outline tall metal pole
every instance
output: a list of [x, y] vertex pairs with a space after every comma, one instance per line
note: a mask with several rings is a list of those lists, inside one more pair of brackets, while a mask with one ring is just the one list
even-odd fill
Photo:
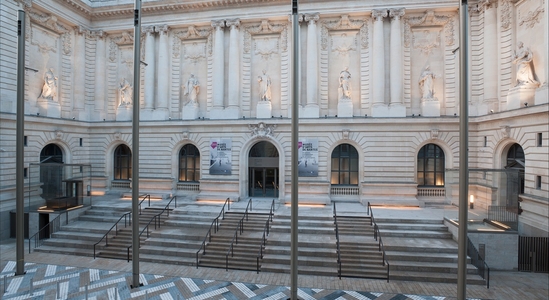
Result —
[[132, 265], [133, 273], [132, 280], [134, 288], [140, 286], [139, 277], [139, 218], [138, 208], [139, 194], [139, 120], [140, 98], [140, 70], [141, 62], [140, 57], [141, 17], [140, 13], [141, 7], [141, 0], [135, 0], [134, 21], [134, 59], [133, 82], [133, 108], [132, 131], [132, 221]]
[[468, 115], [468, 94], [469, 92], [468, 69], [468, 9], [467, 0], [461, 0], [460, 15], [460, 47], [459, 51], [460, 65], [460, 132], [459, 155], [459, 209], [458, 258], [458, 300], [466, 300], [467, 250], [467, 242], [468, 196]]
[[291, 300], [298, 300], [297, 292], [298, 278], [298, 183], [298, 131], [299, 115], [298, 111], [299, 105], [299, 68], [299, 29], [298, 6], [298, 0], [292, 0], [292, 18], [293, 40], [292, 63], [292, 105], [291, 156]]
[[24, 216], [24, 99], [25, 77], [25, 12], [22, 10], [18, 10], [18, 47], [17, 70], [17, 98], [16, 131], [16, 275], [24, 275]]

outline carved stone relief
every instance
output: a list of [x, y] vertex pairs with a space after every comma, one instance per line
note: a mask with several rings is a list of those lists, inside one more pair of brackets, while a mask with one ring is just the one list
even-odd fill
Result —
[[286, 27], [287, 29], [287, 24], [272, 24], [267, 20], [262, 20], [261, 24], [257, 25], [252, 25], [244, 26], [244, 52], [249, 53], [252, 49], [252, 35], [267, 35], [280, 34], [280, 44], [281, 50], [286, 50], [288, 46], [287, 32]]
[[501, 10], [501, 27], [507, 30], [510, 26], [512, 21], [512, 5], [511, 0], [504, 0], [501, 5], [502, 5]]
[[[34, 10], [29, 10], [28, 14], [31, 24], [34, 24], [50, 30], [61, 37], [62, 47], [63, 53], [68, 56], [72, 50], [72, 40], [71, 31], [69, 27], [59, 22], [56, 16], [54, 15], [42, 13]], [[38, 45], [41, 50], [46, 51], [50, 51], [47, 45]], [[32, 42], [34, 40], [32, 35], [36, 33], [31, 29], [31, 34], [30, 38]], [[47, 31], [43, 30], [41, 31], [47, 34]]]
[[445, 45], [448, 46], [454, 45], [455, 41], [454, 34], [454, 20], [451, 16], [447, 15], [436, 15], [434, 11], [427, 11], [424, 15], [420, 16], [409, 16], [404, 18], [404, 47], [410, 47], [413, 41], [412, 28], [415, 27], [425, 27], [442, 26], [444, 31], [445, 39]]
[[[174, 58], [178, 58], [181, 54], [181, 46], [183, 41], [192, 41], [191, 44], [196, 43], [197, 45], [201, 44], [205, 44], [205, 49], [204, 50], [205, 54], [211, 56], [212, 52], [212, 34], [211, 36], [212, 29], [211, 27], [197, 28], [191, 25], [185, 30], [179, 31], [175, 31], [173, 34], [174, 38], [172, 52]], [[194, 55], [192, 50], [189, 58], [193, 59]], [[205, 43], [204, 42], [194, 41], [192, 40], [203, 40], [206, 39]]]
[[368, 26], [366, 20], [358, 19], [350, 19], [348, 15], [342, 15], [340, 19], [333, 21], [325, 20], [321, 22], [321, 50], [327, 50], [329, 45], [333, 45], [333, 43], [330, 43], [329, 36], [329, 31], [334, 30], [348, 30], [350, 29], [359, 30], [360, 40], [360, 45], [363, 49], [368, 47]]
[[428, 56], [435, 49], [440, 48], [440, 44], [441, 40], [440, 35], [440, 29], [435, 27], [436, 28], [428, 27], [423, 27], [425, 28], [412, 29], [412, 48], [420, 51], [424, 54]]
[[265, 124], [264, 122], [260, 122], [256, 125], [249, 124], [248, 126], [251, 131], [251, 136], [256, 138], [267, 137], [273, 137], [273, 133], [277, 126], [276, 124], [271, 125]]
[[537, 23], [538, 25], [543, 18], [544, 9], [543, 4], [542, 2], [536, 9], [528, 11], [529, 12], [523, 12], [519, 10], [519, 14], [518, 19], [520, 20], [519, 22], [519, 26], [525, 26], [528, 28], [533, 28]]

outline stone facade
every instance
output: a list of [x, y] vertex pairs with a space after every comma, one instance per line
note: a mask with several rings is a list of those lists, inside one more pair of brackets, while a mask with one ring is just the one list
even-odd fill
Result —
[[[425, 201], [418, 192], [418, 151], [427, 144], [437, 144], [444, 152], [445, 169], [459, 168], [459, 21], [457, 1], [436, 1], [436, 5], [403, 0], [384, 9], [372, 1], [317, 1], [300, 5], [300, 84], [299, 88], [300, 140], [315, 140], [317, 176], [300, 177], [300, 203], [327, 203], [337, 199], [385, 204], [421, 205]], [[198, 199], [241, 198], [251, 197], [250, 149], [262, 140], [277, 148], [276, 186], [279, 202], [290, 202], [291, 73], [292, 25], [289, 20], [290, 7], [287, 1], [234, 1], [209, 1], [175, 4], [170, 1], [144, 1], [142, 13], [140, 92], [131, 99], [141, 107], [140, 164], [140, 187], [143, 191], [170, 194], [184, 193], [179, 180], [179, 154], [183, 146], [192, 144], [201, 152]], [[26, 71], [25, 106], [25, 166], [39, 162], [41, 149], [52, 142], [61, 149], [65, 163], [93, 165], [93, 193], [118, 192], [114, 177], [114, 150], [120, 145], [132, 146], [131, 105], [121, 105], [121, 81], [133, 82], [133, 1], [7, 0], [0, 3], [1, 94], [0, 199], [1, 239], [9, 236], [7, 213], [15, 208], [15, 115], [16, 107], [17, 9], [27, 12], [27, 66], [39, 72]], [[469, 97], [470, 168], [503, 169], [510, 146], [519, 144], [525, 153], [522, 231], [530, 235], [549, 232], [549, 188], [548, 5], [546, 0], [483, 0], [470, 3], [470, 93]], [[333, 185], [331, 155], [340, 144], [349, 144], [358, 151], [358, 183], [350, 186]], [[539, 84], [525, 89], [515, 87], [518, 67], [512, 62], [519, 40], [527, 46], [533, 57], [529, 66]], [[210, 173], [212, 162], [212, 141], [230, 140], [227, 176]], [[192, 74], [200, 85], [190, 106], [186, 85]], [[49, 69], [53, 73], [56, 97], [40, 96], [50, 78]], [[262, 97], [258, 77], [268, 75], [270, 101]], [[340, 77], [344, 69], [346, 73], [343, 88]], [[428, 81], [420, 80], [430, 70]]]

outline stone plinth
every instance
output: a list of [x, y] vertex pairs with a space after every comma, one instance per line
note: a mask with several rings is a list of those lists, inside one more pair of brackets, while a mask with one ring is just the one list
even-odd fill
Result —
[[383, 104], [377, 104], [372, 107], [372, 116], [375, 117], [405, 117], [406, 115], [406, 108], [404, 105], [400, 104], [393, 104], [389, 105]]
[[340, 99], [338, 105], [338, 116], [341, 117], [353, 117], [353, 104], [351, 99]]
[[537, 86], [535, 85], [522, 85], [513, 88], [509, 90], [507, 97], [507, 110], [517, 109], [525, 106], [525, 102], [529, 105], [534, 105], [534, 99], [536, 94], [536, 90]]
[[182, 119], [185, 120], [193, 120], [198, 118], [199, 108], [198, 104], [196, 103], [192, 104], [189, 104], [183, 107], [182, 112]]
[[239, 119], [240, 117], [240, 107], [236, 106], [230, 106], [225, 109], [225, 118], [228, 119]]
[[61, 108], [59, 103], [57, 102], [42, 99], [38, 99], [37, 104], [38, 108], [38, 112], [39, 112], [41, 116], [45, 116], [55, 118], [60, 118], [61, 112]]
[[549, 84], [546, 82], [543, 86], [537, 89], [536, 88], [535, 97], [535, 102], [534, 100], [535, 105], [537, 105], [549, 103]]
[[307, 104], [303, 109], [303, 113], [299, 115], [301, 116], [299, 117], [308, 118], [318, 118], [320, 113], [320, 110], [318, 105], [314, 104]]
[[210, 119], [225, 119], [224, 112], [225, 114], [223, 107], [213, 107], [210, 111]]
[[272, 108], [272, 106], [270, 101], [259, 101], [256, 108], [256, 118], [261, 119], [267, 118], [271, 118], [272, 116], [272, 112], [271, 114]]
[[422, 116], [429, 117], [439, 117], [440, 115], [440, 103], [438, 99], [436, 98], [432, 98], [428, 99], [421, 99], [421, 112]]
[[124, 105], [118, 107], [116, 113], [116, 121], [128, 121], [132, 120], [133, 114], [133, 105]]

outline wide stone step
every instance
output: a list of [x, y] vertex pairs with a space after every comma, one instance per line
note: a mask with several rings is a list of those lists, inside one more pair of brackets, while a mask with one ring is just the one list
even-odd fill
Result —
[[87, 241], [93, 244], [94, 243], [100, 240], [104, 235], [105, 234], [88, 232], [68, 231], [62, 230], [56, 232], [52, 234], [52, 239], [63, 239], [73, 241]]
[[[298, 247], [298, 256], [309, 257], [307, 256], [320, 257], [333, 257], [337, 254], [336, 246], [334, 244], [332, 248], [313, 247]], [[267, 256], [274, 255], [285, 255], [289, 257], [291, 254], [291, 248], [284, 246], [273, 246], [268, 243], [265, 252]]]
[[[458, 259], [457, 254], [449, 253], [432, 253], [410, 252], [386, 251], [386, 259], [390, 261], [407, 261], [428, 262], [457, 263]], [[466, 261], [470, 261], [469, 257]]]
[[43, 245], [38, 248], [34, 249], [34, 251], [44, 253], [61, 254], [79, 256], [93, 257], [93, 248], [89, 249], [90, 248], [79, 248], [66, 246], [62, 247], [52, 246], [47, 245]]
[[93, 244], [95, 244], [89, 241], [81, 240], [77, 240], [63, 239], [51, 238], [53, 239], [42, 240], [43, 244], [39, 247], [34, 250], [42, 248], [46, 246], [51, 247], [65, 248], [78, 249], [87, 249], [85, 250], [93, 249]]
[[437, 253], [456, 254], [456, 256], [458, 252], [457, 245], [456, 243], [456, 247], [448, 247], [444, 248], [440, 247], [426, 247], [410, 245], [398, 245], [384, 244], [384, 248], [386, 252], [394, 251], [395, 252], [400, 252], [423, 253]]
[[389, 230], [401, 231], [405, 230], [418, 231], [440, 231], [447, 232], [448, 228], [442, 224], [414, 224], [394, 223], [386, 223], [382, 224], [378, 224], [379, 230], [383, 232]]
[[[335, 228], [332, 226], [328, 227], [299, 227], [298, 229], [298, 233], [301, 234], [305, 234], [326, 235], [334, 235], [335, 237]], [[275, 224], [273, 224], [271, 228], [272, 233], [273, 232], [282, 233], [291, 233], [291, 228], [287, 226]]]
[[[309, 256], [303, 256], [299, 255], [298, 261], [298, 265], [303, 266], [318, 266], [323, 267], [334, 268], [334, 271], [337, 266], [337, 253], [333, 253], [330, 255], [325, 255], [317, 257]], [[286, 267], [290, 266], [290, 255], [276, 255], [269, 253], [264, 255], [263, 260], [264, 263], [281, 265], [285, 265]]]
[[[435, 264], [431, 262], [404, 261], [394, 261], [394, 260], [390, 262], [391, 270], [400, 271], [418, 272], [441, 273], [456, 273], [457, 275], [458, 268], [457, 264], [453, 263], [437, 263]], [[473, 265], [467, 264], [467, 274], [478, 274], [478, 270]]]
[[446, 239], [451, 239], [453, 235], [449, 232], [431, 231], [418, 231], [398, 230], [380, 230], [381, 236], [384, 237], [395, 237], [418, 238], [422, 238], [429, 239], [427, 238]]
[[[390, 267], [390, 280], [414, 281], [427, 282], [450, 283], [457, 283], [457, 273], [429, 273], [423, 272], [405, 271], [401, 271], [393, 270], [392, 265]], [[478, 275], [468, 273], [466, 276], [466, 280], [467, 284], [476, 285], [486, 285], [485, 281]]]
[[[249, 270], [257, 270], [257, 256], [249, 257], [238, 256], [230, 257], [229, 255], [228, 262], [228, 269]], [[199, 266], [202, 267], [227, 268], [227, 261], [225, 256], [213, 256], [205, 255], [200, 258], [199, 262]], [[261, 269], [261, 260], [259, 260], [259, 266]]]
[[416, 219], [394, 218], [377, 218], [376, 216], [375, 221], [378, 225], [378, 226], [382, 226], [385, 224], [401, 223], [410, 224], [444, 224], [443, 220], [439, 219]]
[[140, 253], [151, 255], [155, 255], [160, 257], [162, 256], [171, 257], [169, 256], [180, 258], [187, 258], [189, 259], [196, 258], [196, 253], [199, 245], [192, 248], [190, 247], [185, 248], [175, 247], [167, 247], [152, 245], [142, 245], [140, 249]]
[[[338, 275], [337, 267], [335, 266], [331, 267], [313, 266], [302, 264], [301, 261], [298, 261], [298, 273], [304, 275], [328, 276], [335, 277]], [[285, 273], [289, 274], [290, 272], [289, 262], [283, 265], [270, 263], [263, 260], [261, 267], [261, 272]]]

